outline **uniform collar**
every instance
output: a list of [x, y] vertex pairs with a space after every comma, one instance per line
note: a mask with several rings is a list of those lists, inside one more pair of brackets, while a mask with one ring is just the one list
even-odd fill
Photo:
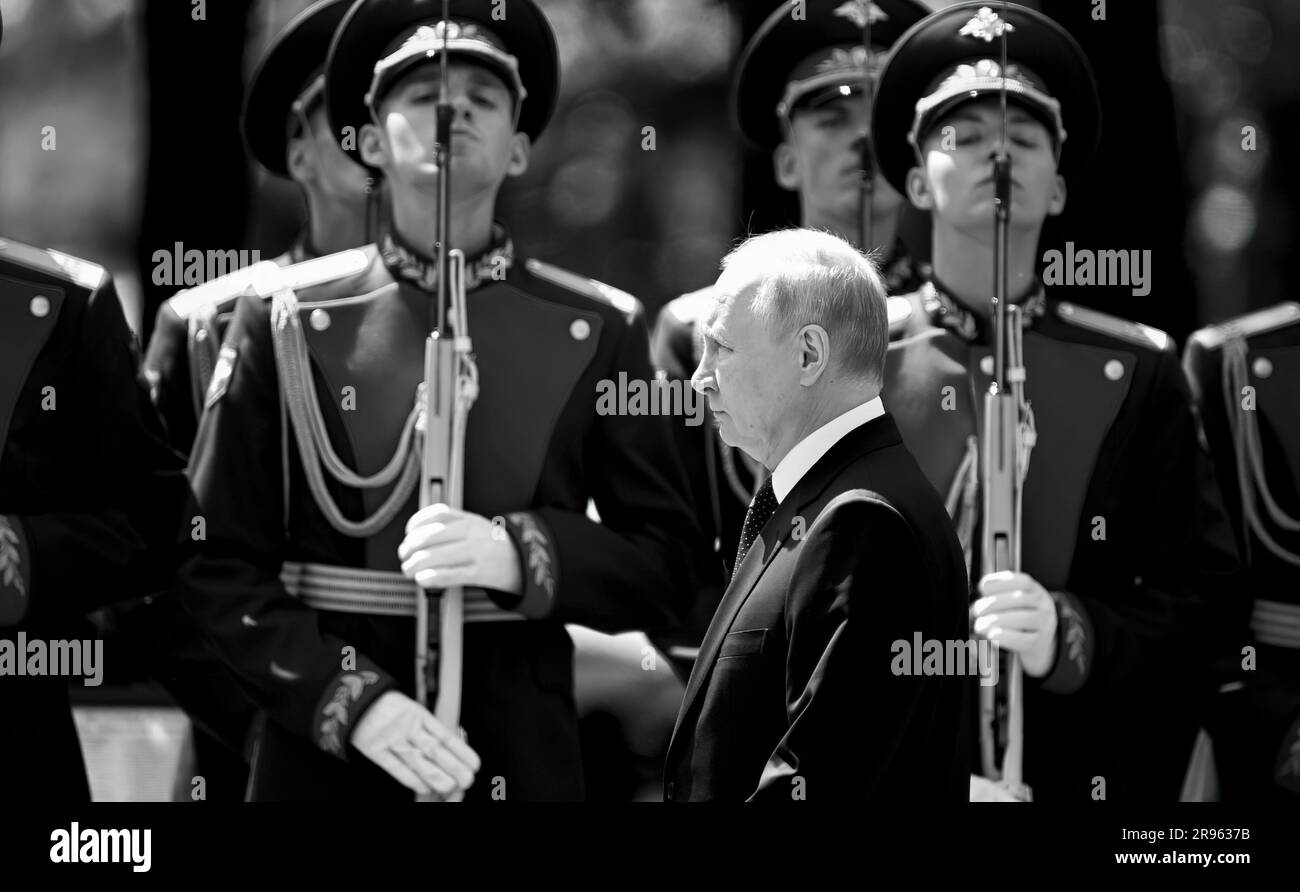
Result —
[[[426, 291], [433, 292], [437, 290], [437, 262], [402, 239], [391, 225], [380, 239], [379, 246], [385, 264], [395, 278], [411, 283]], [[513, 244], [504, 226], [493, 222], [490, 245], [483, 253], [466, 260], [465, 279], [465, 291], [471, 291], [492, 278], [495, 271], [498, 278], [513, 266], [515, 258]]]
[[[950, 295], [944, 285], [931, 273], [928, 280], [921, 286], [920, 293], [924, 309], [932, 324], [949, 330], [966, 341], [973, 342], [987, 342], [991, 336], [991, 325], [988, 317], [972, 311]], [[1022, 309], [1022, 328], [1029, 329], [1046, 311], [1046, 295], [1042, 283], [1036, 281], [1028, 296], [1016, 302]]]

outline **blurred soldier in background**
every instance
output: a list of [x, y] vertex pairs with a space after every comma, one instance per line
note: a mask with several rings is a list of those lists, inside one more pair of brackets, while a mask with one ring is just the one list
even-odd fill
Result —
[[1225, 654], [1219, 665], [1225, 675], [1209, 719], [1221, 800], [1300, 806], [1300, 396], [1300, 304], [1289, 302], [1227, 321], [1195, 333], [1186, 347], [1184, 363], [1201, 410], [1211, 451], [1248, 572], [1239, 614], [1223, 616]]
[[[1015, 4], [962, 3], [931, 16], [900, 38], [881, 76], [872, 125], [883, 176], [932, 217], [933, 275], [909, 300], [909, 315], [890, 350], [884, 398], [927, 476], [949, 503], [978, 588], [971, 612], [975, 633], [1020, 656], [1025, 671], [1024, 778], [1036, 800], [1085, 802], [1095, 798], [1172, 801], [1178, 797], [1194, 736], [1207, 668], [1208, 629], [1236, 590], [1235, 552], [1172, 340], [1163, 332], [1053, 299], [1037, 277], [1036, 260], [1042, 222], [1064, 208], [1068, 183], [1088, 164], [1098, 139], [1101, 113], [1089, 64], [1073, 39], [1047, 17]], [[1010, 161], [1009, 300], [1020, 307], [1029, 415], [1023, 441], [1032, 451], [1023, 488], [1022, 572], [981, 575], [979, 512], [982, 394], [988, 392], [993, 368], [989, 298], [994, 266], [994, 162], [1005, 124]], [[998, 94], [1005, 84], [1008, 111], [1003, 122]], [[1004, 72], [999, 59], [1004, 38], [1009, 60]]]

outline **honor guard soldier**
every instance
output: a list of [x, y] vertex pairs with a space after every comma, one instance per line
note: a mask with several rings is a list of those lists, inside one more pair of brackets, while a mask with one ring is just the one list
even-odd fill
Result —
[[[1295, 805], [1300, 801], [1300, 397], [1300, 304], [1288, 302], [1196, 331], [1186, 347], [1184, 363], [1199, 405], [1211, 451], [1247, 567], [1241, 631], [1249, 624], [1249, 633], [1227, 636], [1227, 662], [1234, 670], [1218, 696], [1210, 725], [1215, 753], [1220, 793], [1222, 800]], [[1225, 626], [1237, 633], [1238, 627], [1225, 619]]]
[[[932, 218], [932, 277], [908, 298], [910, 312], [889, 352], [884, 396], [910, 449], [948, 505], [977, 583], [971, 613], [974, 632], [1017, 656], [1024, 669], [1023, 777], [1036, 801], [1177, 799], [1197, 726], [1193, 704], [1207, 669], [1204, 646], [1210, 604], [1234, 592], [1236, 557], [1173, 343], [1163, 332], [1054, 299], [1038, 281], [1035, 262], [1042, 222], [1065, 206], [1067, 182], [1085, 168], [1099, 139], [1100, 110], [1091, 68], [1075, 41], [1047, 17], [1016, 4], [961, 3], [930, 16], [900, 37], [880, 77], [872, 125], [883, 177]], [[1004, 134], [1010, 166], [1006, 299], [1019, 307], [1024, 392], [1030, 408], [1020, 433], [1028, 464], [1022, 479], [1020, 572], [981, 573], [980, 516], [983, 402], [994, 373], [989, 302], [994, 278], [995, 165]]]
[[[776, 182], [784, 189], [798, 193], [802, 226], [829, 231], [874, 254], [890, 294], [909, 291], [920, 283], [917, 268], [898, 234], [905, 198], [878, 175], [868, 131], [870, 94], [886, 53], [898, 36], [928, 13], [924, 6], [910, 0], [785, 0], [763, 23], [743, 51], [733, 80], [732, 101], [735, 124], [749, 145], [772, 156]], [[713, 425], [690, 427], [678, 424], [675, 432], [705, 536], [713, 544], [715, 559], [728, 564], [735, 554], [745, 513], [762, 476], [747, 455], [722, 443]], [[689, 381], [703, 354], [697, 329], [714, 301], [711, 286], [672, 300], [659, 314], [651, 342], [655, 364], [671, 379]], [[721, 576], [715, 590], [701, 593], [685, 631], [664, 641], [685, 673], [721, 595]]]
[[[353, 0], [325, 0], [301, 12], [273, 41], [251, 79], [241, 123], [248, 151], [269, 174], [298, 183], [307, 211], [307, 227], [290, 249], [270, 262], [280, 267], [366, 243], [368, 173], [341, 150], [331, 134], [324, 110], [323, 69], [331, 38]], [[209, 801], [242, 800], [247, 784], [247, 759], [256, 731], [255, 708], [203, 642], [188, 617], [172, 597], [155, 597], [117, 609], [114, 618], [118, 633], [147, 670], [163, 684], [194, 721], [195, 765], [182, 767], [179, 789], [190, 787], [189, 768], [204, 779], [205, 796]], [[174, 448], [188, 456], [192, 446], [206, 388], [216, 364], [220, 344], [238, 297], [258, 270], [251, 266], [179, 293], [161, 306], [145, 358], [145, 371]]]
[[68, 698], [69, 677], [54, 674], [52, 643], [94, 634], [84, 615], [115, 601], [136, 597], [164, 585], [170, 577], [175, 523], [186, 495], [182, 461], [169, 447], [139, 369], [140, 347], [124, 316], [112, 278], [102, 267], [64, 254], [0, 239], [0, 705], [8, 719], [0, 741], [1, 789], [5, 803], [89, 801], [90, 792]]
[[[573, 689], [572, 648], [565, 621], [609, 632], [674, 625], [691, 588], [690, 564], [698, 539], [665, 417], [598, 412], [599, 382], [652, 378], [643, 310], [635, 298], [522, 255], [491, 213], [501, 184], [526, 170], [531, 146], [552, 114], [558, 86], [558, 54], [551, 26], [533, 2], [514, 0], [503, 17], [489, 0], [453, 1], [449, 21], [425, 0], [360, 0], [335, 34], [326, 68], [326, 100], [331, 126], [342, 147], [388, 180], [394, 219], [379, 244], [290, 267], [240, 298], [210, 389], [191, 464], [196, 526], [204, 527], [180, 575], [183, 598], [270, 718], [254, 756], [251, 798], [303, 800], [445, 798], [578, 799], [583, 794]], [[465, 427], [464, 511], [437, 502], [417, 510], [426, 336], [439, 314], [435, 210], [440, 180], [434, 136], [444, 50], [451, 111], [450, 240], [467, 258], [464, 279], [478, 393]], [[414, 698], [419, 590], [464, 586], [463, 740]], [[599, 509], [600, 524], [586, 517], [589, 500]]]

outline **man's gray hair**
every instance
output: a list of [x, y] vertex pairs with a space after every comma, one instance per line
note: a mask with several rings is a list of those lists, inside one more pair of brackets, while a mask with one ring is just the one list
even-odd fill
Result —
[[832, 362], [851, 373], [881, 384], [889, 333], [886, 286], [872, 261], [844, 240], [827, 232], [808, 229], [788, 229], [751, 237], [730, 252], [721, 262], [724, 271], [740, 267], [760, 280], [750, 303], [755, 317], [765, 322], [772, 337], [785, 337], [807, 324], [819, 324], [830, 334]]

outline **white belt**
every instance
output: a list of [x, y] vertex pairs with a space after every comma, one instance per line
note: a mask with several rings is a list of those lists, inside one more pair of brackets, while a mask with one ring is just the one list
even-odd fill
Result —
[[1300, 649], [1300, 605], [1261, 599], [1256, 599], [1254, 606], [1250, 625], [1259, 643], [1288, 648]]
[[[360, 614], [406, 617], [416, 616], [416, 599], [420, 589], [401, 573], [315, 563], [284, 562], [280, 579], [290, 593], [315, 609]], [[520, 614], [502, 609], [492, 602], [481, 588], [465, 588], [464, 593], [464, 622], [483, 622], [524, 621], [525, 617]]]

